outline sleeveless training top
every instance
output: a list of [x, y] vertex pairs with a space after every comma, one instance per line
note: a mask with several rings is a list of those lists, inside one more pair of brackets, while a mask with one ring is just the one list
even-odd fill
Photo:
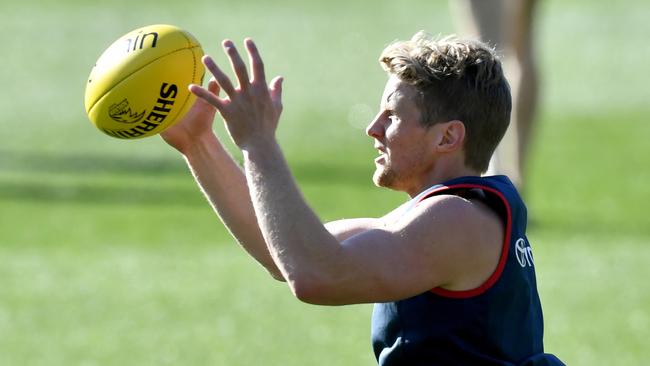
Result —
[[498, 213], [503, 220], [505, 237], [499, 262], [495, 271], [480, 287], [466, 291], [451, 291], [440, 288], [400, 301], [375, 304], [372, 319], [372, 338], [374, 353], [380, 366], [416, 365], [519, 365], [523, 366], [554, 365], [564, 365], [555, 356], [543, 353], [543, 316], [537, 289], [532, 251], [525, 234], [527, 217], [526, 209], [515, 188], [506, 176], [493, 176], [488, 177], [461, 177], [429, 188], [413, 199], [409, 209], [425, 199], [440, 194], [450, 194], [481, 200]]

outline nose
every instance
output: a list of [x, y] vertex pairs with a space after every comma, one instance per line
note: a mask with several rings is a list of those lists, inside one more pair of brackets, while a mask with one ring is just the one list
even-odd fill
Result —
[[366, 128], [366, 134], [371, 137], [378, 139], [382, 137], [384, 133], [384, 128], [382, 123], [381, 122], [382, 113], [378, 113], [375, 117]]

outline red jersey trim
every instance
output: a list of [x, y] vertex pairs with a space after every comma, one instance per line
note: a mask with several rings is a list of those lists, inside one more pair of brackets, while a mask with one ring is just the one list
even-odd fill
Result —
[[512, 217], [510, 205], [504, 196], [501, 192], [493, 188], [477, 184], [456, 184], [448, 186], [442, 186], [427, 193], [418, 200], [417, 204], [430, 197], [438, 193], [452, 189], [464, 188], [471, 189], [480, 189], [497, 195], [503, 202], [506, 209], [506, 228], [500, 258], [496, 269], [486, 281], [481, 285], [473, 289], [457, 291], [448, 290], [438, 287], [429, 291], [440, 296], [451, 298], [468, 298], [480, 295], [485, 292], [495, 284], [499, 280], [507, 262], [511, 238], [512, 226]]

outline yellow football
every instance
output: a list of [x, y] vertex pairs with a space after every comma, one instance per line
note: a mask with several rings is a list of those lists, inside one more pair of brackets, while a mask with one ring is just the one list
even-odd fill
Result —
[[193, 104], [196, 98], [187, 88], [190, 83], [201, 84], [204, 73], [204, 68], [201, 62], [203, 51], [198, 41], [189, 33], [177, 27], [169, 25], [150, 25], [132, 31], [121, 37], [107, 48], [98, 59], [89, 76], [85, 92], [85, 109], [90, 120], [98, 129], [115, 138], [134, 139], [155, 135], [163, 131], [179, 120]]

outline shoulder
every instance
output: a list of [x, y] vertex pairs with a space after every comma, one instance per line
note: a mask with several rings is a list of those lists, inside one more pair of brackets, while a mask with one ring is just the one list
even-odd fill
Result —
[[417, 202], [394, 222], [394, 224], [400, 225], [405, 225], [419, 221], [427, 221], [433, 224], [444, 222], [455, 224], [471, 224], [489, 214], [485, 211], [483, 206], [472, 200], [457, 195], [449, 194], [440, 194], [421, 200], [423, 201]]
[[480, 201], [449, 194], [440, 194], [420, 201], [400, 219], [392, 224], [395, 230], [404, 230], [417, 233], [414, 237], [421, 239], [420, 245], [430, 245], [437, 257], [435, 261], [437, 265], [444, 266], [448, 281], [440, 287], [452, 290], [463, 290], [472, 289], [479, 286], [488, 279], [497, 266], [501, 253], [505, 233], [503, 222], [496, 212]]

